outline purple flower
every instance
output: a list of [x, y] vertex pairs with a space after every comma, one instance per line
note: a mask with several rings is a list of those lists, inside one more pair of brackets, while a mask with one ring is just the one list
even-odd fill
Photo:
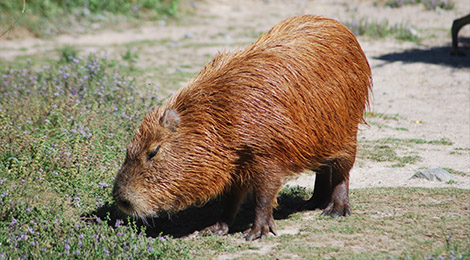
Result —
[[32, 228], [28, 227], [27, 229], [29, 233], [30, 232], [32, 234], [36, 233], [35, 232]]
[[115, 223], [115, 226], [116, 228], [120, 226], [121, 224], [121, 222], [118, 218]]
[[110, 185], [105, 182], [99, 182], [99, 186], [105, 188], [110, 187], [108, 186]]
[[17, 219], [15, 218], [14, 217], [10, 223], [10, 227], [12, 227], [17, 223]]
[[28, 235], [24, 233], [22, 234], [21, 235], [18, 239], [21, 240], [26, 240], [24, 241], [28, 240]]

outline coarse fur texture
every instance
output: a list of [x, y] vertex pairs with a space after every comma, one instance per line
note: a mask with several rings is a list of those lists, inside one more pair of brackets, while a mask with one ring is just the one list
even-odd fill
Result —
[[348, 194], [349, 182], [349, 172], [355, 160], [358, 124], [362, 122], [372, 84], [370, 66], [354, 35], [343, 24], [331, 19], [309, 15], [285, 19], [262, 36], [250, 47], [230, 53], [220, 53], [191, 81], [169, 100], [166, 105], [147, 114], [128, 148], [125, 161], [117, 175], [113, 191], [113, 195], [119, 207], [126, 213], [142, 217], [156, 214], [161, 211], [175, 212], [195, 204], [202, 204], [220, 195], [224, 195], [224, 213], [219, 222], [205, 229], [204, 233], [226, 234], [246, 194], [251, 190], [255, 203], [255, 218], [252, 228], [245, 233], [247, 241], [266, 236], [270, 231], [275, 233], [272, 210], [276, 203], [276, 196], [285, 177], [294, 175], [306, 170], [313, 170], [317, 172], [314, 194], [304, 207], [325, 209], [322, 215], [345, 216], [350, 214]]

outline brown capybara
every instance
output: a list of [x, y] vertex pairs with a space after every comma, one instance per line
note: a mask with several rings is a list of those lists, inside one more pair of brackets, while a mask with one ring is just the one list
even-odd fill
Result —
[[275, 225], [272, 214], [278, 192], [285, 177], [295, 175], [306, 170], [313, 170], [317, 172], [313, 196], [305, 206], [311, 209], [324, 208], [322, 215], [339, 216], [350, 216], [348, 192], [349, 184], [349, 172], [355, 160], [358, 124], [362, 122], [371, 86], [371, 72], [367, 60], [356, 39], [346, 27], [334, 20], [317, 16], [305, 15], [284, 20], [244, 50], [219, 54], [192, 80], [168, 101], [166, 105], [147, 114], [128, 147], [125, 160], [115, 179], [113, 196], [117, 204], [125, 213], [140, 217], [155, 215], [162, 211], [175, 212], [195, 204], [202, 204], [220, 195], [224, 195], [224, 212], [219, 222], [205, 229], [202, 233], [227, 234], [229, 229], [246, 194], [251, 190], [255, 204], [255, 218], [252, 227], [244, 235], [248, 241], [266, 236], [270, 231], [275, 234]]

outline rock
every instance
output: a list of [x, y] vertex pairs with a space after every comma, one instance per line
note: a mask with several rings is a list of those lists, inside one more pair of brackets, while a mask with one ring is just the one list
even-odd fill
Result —
[[441, 168], [433, 168], [418, 172], [417, 172], [409, 179], [425, 179], [431, 181], [438, 181], [445, 182], [449, 181], [454, 180], [454, 177], [447, 171]]

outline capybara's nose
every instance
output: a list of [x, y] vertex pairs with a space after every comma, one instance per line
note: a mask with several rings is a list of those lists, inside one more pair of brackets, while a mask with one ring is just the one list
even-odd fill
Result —
[[115, 198], [116, 204], [117, 202], [118, 207], [125, 211], [127, 211], [131, 208], [131, 204], [129, 200], [120, 198]]

